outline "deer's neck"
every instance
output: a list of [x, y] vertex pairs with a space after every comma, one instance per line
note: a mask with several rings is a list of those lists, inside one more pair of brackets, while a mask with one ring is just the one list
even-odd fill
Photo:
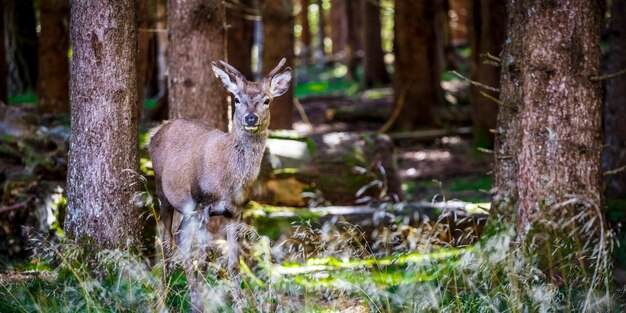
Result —
[[268, 134], [267, 130], [254, 134], [241, 130], [234, 129], [228, 134], [232, 136], [233, 150], [233, 154], [232, 159], [237, 170], [241, 175], [243, 185], [252, 184], [258, 176]]

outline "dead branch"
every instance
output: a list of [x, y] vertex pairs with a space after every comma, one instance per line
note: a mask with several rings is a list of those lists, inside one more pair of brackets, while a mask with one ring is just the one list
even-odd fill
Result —
[[626, 68], [614, 73], [611, 73], [599, 76], [593, 76], [589, 79], [592, 81], [599, 81], [616, 77], [622, 75], [626, 73]]
[[626, 166], [622, 166], [615, 169], [606, 171], [602, 174], [605, 176], [609, 176], [612, 175], [617, 174], [626, 170]]
[[481, 82], [474, 81], [462, 75], [456, 71], [450, 71], [451, 73], [468, 82], [472, 85], [491, 91], [500, 93], [500, 89], [480, 83]]

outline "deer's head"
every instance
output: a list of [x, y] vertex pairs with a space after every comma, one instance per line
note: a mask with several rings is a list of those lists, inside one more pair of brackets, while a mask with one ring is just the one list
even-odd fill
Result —
[[250, 82], [237, 70], [234, 67], [223, 61], [219, 61], [229, 73], [221, 69], [213, 62], [212, 67], [214, 73], [222, 82], [228, 91], [232, 94], [234, 103], [233, 127], [236, 132], [242, 130], [254, 134], [259, 133], [265, 130], [269, 127], [270, 119], [270, 112], [269, 108], [273, 99], [284, 94], [289, 88], [292, 76], [291, 70], [289, 67], [281, 72], [286, 60], [283, 58], [273, 70], [259, 82]]

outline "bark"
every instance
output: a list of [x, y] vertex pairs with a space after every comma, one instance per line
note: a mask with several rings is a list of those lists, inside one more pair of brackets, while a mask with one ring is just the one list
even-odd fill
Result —
[[6, 56], [5, 31], [6, 30], [5, 23], [5, 19], [6, 5], [4, 2], [0, 2], [0, 102], [7, 104], [8, 102], [8, 69], [6, 60]]
[[79, 239], [88, 238], [103, 246], [138, 244], [141, 229], [140, 212], [133, 199], [138, 189], [138, 128], [136, 112], [136, 41], [135, 4], [133, 0], [73, 0], [71, 4], [71, 15], [70, 28], [73, 51], [70, 91], [71, 109], [71, 136], [68, 166], [67, 191], [67, 215], [64, 228], [73, 237]]
[[[626, 123], [623, 123], [626, 119], [626, 75], [621, 75], [616, 77], [606, 80], [606, 98], [604, 120], [604, 125], [605, 147], [603, 156], [604, 166], [605, 170], [613, 170], [626, 165]], [[626, 68], [626, 60], [624, 56], [626, 53], [626, 3], [623, 1], [613, 1], [611, 12], [611, 17], [608, 34], [608, 38], [610, 49], [608, 56], [606, 71], [608, 73], [616, 73]], [[616, 198], [626, 196], [626, 170], [609, 176], [608, 175], [606, 181], [606, 193], [607, 197]]]
[[346, 48], [347, 41], [348, 25], [347, 15], [346, 8], [346, 0], [331, 0], [331, 28], [332, 50], [333, 54], [343, 53]]
[[367, 22], [364, 25], [361, 36], [364, 47], [363, 72], [364, 75], [363, 80], [365, 87], [373, 87], [374, 85], [387, 84], [390, 80], [384, 62], [384, 53], [382, 49], [381, 28], [379, 0], [372, 0], [370, 1], [362, 1], [361, 6], [362, 14]]
[[[253, 78], [252, 67], [252, 51], [254, 31], [254, 21], [245, 17], [245, 12], [241, 9], [230, 7], [226, 9], [228, 27], [227, 30], [227, 58], [229, 63], [237, 69], [247, 78], [250, 80]], [[246, 7], [252, 7], [253, 4], [251, 0], [244, 0], [239, 2]]]
[[186, 1], [176, 0], [169, 0], [168, 25], [170, 45], [168, 54], [169, 66], [169, 118], [188, 118], [201, 120], [207, 123], [212, 127], [226, 131], [228, 126], [227, 105], [227, 92], [220, 81], [211, 71], [211, 61], [223, 60], [225, 55], [225, 13], [222, 1], [218, 0], [205, 1], [201, 0]]
[[149, 0], [135, 0], [137, 19], [137, 88], [137, 104], [136, 106], [138, 119], [141, 119], [143, 109], [145, 90], [148, 83], [150, 70], [149, 55], [150, 41], [153, 35], [153, 33], [148, 29], [151, 29], [151, 16], [152, 8]]
[[[499, 58], [505, 38], [506, 11], [504, 2], [496, 0], [481, 0], [479, 1], [468, 1], [469, 14], [468, 18], [470, 47], [472, 52], [469, 64], [471, 79], [486, 85], [499, 88], [500, 72], [500, 67], [484, 55], [488, 53]], [[493, 144], [493, 136], [489, 130], [496, 128], [498, 106], [495, 102], [482, 95], [481, 91], [498, 99], [498, 94], [473, 85], [470, 85], [470, 101], [472, 109], [472, 114], [474, 133], [474, 145], [480, 147], [491, 148]]]
[[42, 0], [40, 3], [40, 20], [41, 28], [39, 44], [39, 59], [38, 94], [39, 98], [38, 111], [41, 113], [67, 113], [69, 110], [69, 61], [68, 57], [69, 41], [68, 21], [69, 7], [69, 0]]
[[[600, 73], [600, 46], [601, 4], [592, 1], [568, 0], [551, 2], [534, 1], [530, 4], [513, 1], [507, 1], [508, 29], [503, 55], [501, 107], [498, 117], [498, 131], [496, 142], [496, 158], [495, 181], [497, 190], [494, 200], [495, 220], [516, 216], [518, 233], [523, 238], [528, 229], [537, 223], [548, 220], [557, 225], [579, 213], [588, 221], [592, 218], [602, 223], [602, 216], [595, 215], [602, 206], [600, 181], [601, 125], [601, 84], [589, 79]], [[582, 220], [575, 220], [574, 226], [583, 224]], [[573, 201], [567, 205], [562, 203], [568, 200]]]
[[310, 25], [308, 17], [309, 0], [300, 0], [301, 4], [301, 11], [299, 15], [300, 22], [302, 27], [301, 35], [302, 49], [302, 59], [308, 62], [310, 52], [311, 42]]
[[[261, 8], [263, 21], [263, 54], [262, 58], [263, 70], [263, 76], [273, 69], [283, 57], [287, 59], [285, 67], [293, 67], [294, 51], [293, 53], [294, 41], [293, 27], [294, 23], [293, 11], [291, 0], [265, 0]], [[291, 129], [293, 122], [293, 88], [289, 88], [289, 90], [282, 96], [273, 100], [270, 108], [271, 116], [270, 129]]]
[[396, 105], [403, 103], [402, 110], [398, 120], [398, 128], [403, 129], [412, 129], [420, 127], [430, 126], [434, 125], [433, 107], [440, 105], [443, 101], [443, 94], [440, 83], [440, 73], [441, 63], [437, 49], [439, 43], [434, 29], [439, 26], [435, 24], [435, 0], [419, 1], [397, 0], [395, 10], [395, 61], [394, 96]]

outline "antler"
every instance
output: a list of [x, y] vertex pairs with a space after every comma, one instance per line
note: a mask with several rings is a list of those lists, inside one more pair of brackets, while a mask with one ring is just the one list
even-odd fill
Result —
[[240, 89], [243, 89], [244, 84], [246, 80], [245, 76], [244, 76], [236, 69], [231, 65], [227, 63], [222, 60], [220, 60], [220, 62], [224, 68], [228, 70], [235, 78], [237, 84]]
[[266, 75], [266, 78], [270, 78], [277, 74], [280, 70], [285, 64], [286, 63], [286, 59], [284, 58], [282, 58], [276, 67]]

